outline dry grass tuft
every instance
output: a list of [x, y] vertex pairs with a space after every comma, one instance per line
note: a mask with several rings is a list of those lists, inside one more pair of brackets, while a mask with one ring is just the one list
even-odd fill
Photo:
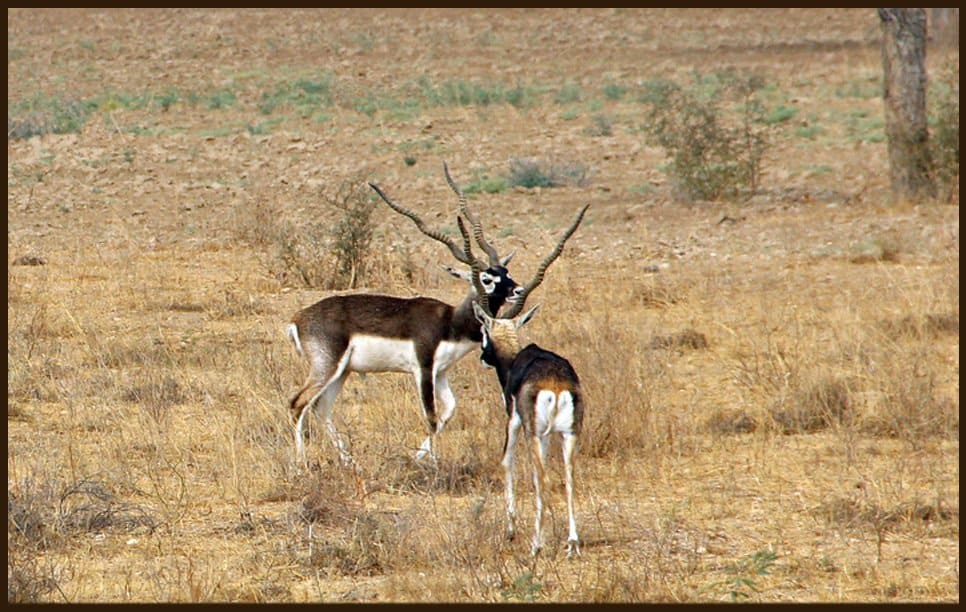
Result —
[[926, 338], [937, 338], [944, 335], [959, 335], [959, 317], [957, 313], [928, 313], [924, 315], [907, 315], [898, 319], [882, 319], [878, 324], [884, 335], [895, 341], [906, 339], [920, 340]]
[[907, 246], [900, 235], [894, 231], [870, 238], [865, 241], [852, 245], [848, 259], [853, 264], [865, 264], [881, 262], [887, 262], [894, 263], [899, 261], [902, 253], [907, 250]]
[[680, 332], [668, 335], [657, 335], [653, 336], [648, 346], [653, 349], [687, 349], [696, 350], [708, 348], [709, 344], [707, 338], [704, 334], [693, 329], [688, 328]]
[[842, 528], [861, 530], [870, 528], [874, 531], [892, 531], [915, 526], [915, 523], [937, 523], [948, 522], [958, 518], [958, 509], [944, 507], [937, 504], [925, 504], [917, 502], [903, 502], [891, 507], [884, 508], [873, 502], [858, 496], [836, 497], [822, 503], [812, 510], [812, 514], [829, 525]]
[[158, 424], [164, 424], [171, 409], [188, 401], [192, 394], [179, 381], [168, 374], [160, 375], [152, 373], [146, 383], [129, 388], [121, 393], [120, 399], [126, 402], [137, 404]]
[[852, 404], [849, 386], [846, 382], [838, 379], [825, 379], [812, 384], [796, 392], [791, 400], [792, 408], [773, 412], [772, 417], [783, 433], [806, 433], [818, 431], [843, 423], [847, 424], [852, 415]]
[[489, 462], [483, 461], [483, 455], [477, 452], [471, 455], [454, 460], [443, 458], [436, 465], [428, 461], [417, 461], [407, 455], [396, 455], [385, 458], [378, 467], [379, 481], [394, 490], [413, 492], [437, 492], [458, 495], [465, 494], [479, 490], [499, 490], [500, 482], [491, 472]]
[[307, 524], [317, 523], [326, 526], [339, 526], [353, 522], [364, 514], [364, 506], [361, 499], [361, 486], [359, 478], [351, 469], [341, 469], [337, 466], [329, 466], [323, 471], [321, 467], [318, 474], [305, 479], [300, 488], [302, 492], [297, 514], [298, 519]]
[[384, 573], [395, 568], [405, 566], [406, 555], [402, 543], [405, 533], [405, 527], [400, 521], [399, 514], [392, 512], [367, 512], [352, 519], [333, 535], [321, 537], [314, 545], [308, 562], [311, 567], [332, 569], [346, 576], [367, 576]]
[[753, 417], [744, 412], [737, 412], [733, 411], [719, 410], [709, 417], [705, 424], [706, 429], [710, 432], [717, 435], [723, 435], [754, 432], [759, 426]]
[[635, 288], [632, 294], [633, 301], [643, 307], [648, 308], [664, 309], [685, 301], [685, 297], [673, 281], [669, 280], [662, 275], [648, 277], [648, 282]]
[[17, 266], [38, 266], [47, 265], [47, 260], [42, 256], [31, 254], [19, 256], [12, 261], [12, 265]]

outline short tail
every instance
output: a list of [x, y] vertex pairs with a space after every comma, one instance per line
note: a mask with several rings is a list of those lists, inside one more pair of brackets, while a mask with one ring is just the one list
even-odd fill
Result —
[[297, 325], [293, 322], [286, 327], [287, 334], [293, 343], [296, 351], [299, 355], [303, 355], [303, 351], [299, 336]]
[[546, 430], [540, 435], [545, 436], [550, 433], [554, 425], [555, 415], [558, 405], [558, 399], [556, 395], [553, 391], [541, 391], [538, 398], [538, 402], [542, 401], [544, 403], [546, 412]]

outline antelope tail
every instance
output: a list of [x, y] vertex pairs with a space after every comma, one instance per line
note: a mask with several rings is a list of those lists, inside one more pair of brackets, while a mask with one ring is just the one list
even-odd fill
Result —
[[547, 424], [546, 429], [540, 436], [546, 436], [551, 432], [554, 423], [556, 410], [559, 404], [559, 400], [556, 394], [551, 391], [548, 395], [547, 418]]
[[296, 351], [299, 355], [303, 355], [303, 351], [299, 336], [297, 325], [294, 322], [289, 324], [286, 328], [287, 334], [293, 343]]

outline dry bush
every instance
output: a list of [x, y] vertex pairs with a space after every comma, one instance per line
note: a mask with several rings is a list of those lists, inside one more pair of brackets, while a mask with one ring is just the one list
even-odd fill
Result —
[[335, 187], [319, 191], [320, 204], [316, 202], [309, 203], [295, 211], [279, 211], [263, 200], [241, 204], [233, 212], [233, 228], [239, 238], [261, 249], [260, 258], [268, 273], [282, 283], [327, 289], [350, 289], [366, 285], [380, 275], [397, 268], [411, 271], [408, 249], [389, 248], [391, 257], [386, 257], [385, 238], [377, 234], [375, 212], [378, 205], [377, 197], [366, 183], [365, 172], [360, 172], [339, 181]]
[[224, 289], [219, 293], [219, 298], [213, 301], [206, 309], [208, 316], [214, 320], [270, 314], [264, 302], [250, 293], [246, 294], [230, 289]]
[[194, 313], [205, 313], [210, 320], [222, 320], [239, 317], [267, 314], [268, 310], [264, 302], [251, 293], [247, 293], [229, 288], [224, 288], [217, 293], [215, 297], [199, 300], [182, 296], [172, 297], [162, 300], [156, 300], [147, 305], [145, 309], [163, 312]]
[[655, 334], [652, 338], [648, 346], [653, 349], [662, 349], [695, 350], [708, 348], [709, 344], [706, 335], [691, 328], [679, 332], [667, 335], [661, 335]]
[[924, 315], [908, 315], [895, 319], [883, 319], [878, 322], [878, 326], [885, 335], [894, 341], [900, 341], [906, 339], [934, 339], [947, 334], [959, 334], [959, 318], [958, 313], [928, 313]]
[[405, 548], [401, 544], [401, 539], [404, 535], [398, 514], [391, 512], [369, 512], [353, 518], [337, 535], [323, 538], [314, 545], [309, 561], [310, 566], [333, 569], [343, 575], [350, 576], [365, 576], [384, 573], [407, 565]]
[[665, 309], [673, 305], [679, 304], [685, 301], [685, 294], [675, 281], [671, 280], [665, 275], [647, 276], [647, 282], [634, 287], [632, 296], [636, 303], [646, 308], [656, 308]]
[[8, 398], [27, 401], [56, 402], [62, 397], [62, 390], [66, 383], [75, 379], [78, 373], [69, 356], [68, 343], [73, 333], [73, 328], [65, 318], [42, 302], [31, 309], [25, 308], [8, 311], [9, 328], [8, 339]]
[[60, 584], [64, 579], [61, 570], [53, 561], [39, 559], [35, 552], [26, 547], [14, 545], [10, 546], [8, 537], [8, 576], [7, 581], [8, 603], [38, 603], [47, 601], [46, 597], [60, 588]]
[[909, 250], [902, 237], [896, 232], [888, 232], [879, 235], [873, 236], [861, 242], [851, 245], [848, 259], [851, 263], [860, 264], [883, 262], [898, 262], [902, 253]]
[[361, 498], [364, 493], [360, 476], [353, 470], [338, 466], [321, 467], [318, 475], [304, 478], [298, 487], [301, 499], [297, 513], [298, 518], [305, 523], [317, 523], [327, 526], [338, 526], [350, 523], [365, 513]]
[[858, 336], [837, 346], [828, 347], [822, 361], [816, 361], [806, 352], [799, 354], [779, 345], [765, 352], [739, 353], [736, 377], [749, 391], [767, 401], [768, 411], [775, 426], [784, 433], [809, 433], [833, 427], [841, 427], [871, 435], [902, 438], [911, 441], [936, 436], [948, 436], [958, 431], [958, 414], [952, 401], [940, 394], [931, 355], [935, 352], [924, 340], [917, 340], [912, 345], [878, 344], [882, 336], [878, 334]]
[[383, 458], [377, 471], [380, 476], [380, 481], [392, 490], [412, 492], [438, 492], [459, 495], [481, 490], [500, 490], [501, 484], [499, 480], [494, 478], [490, 463], [484, 460], [485, 455], [476, 448], [471, 448], [469, 453], [454, 457], [441, 458], [437, 465], [424, 461], [417, 461], [407, 455], [396, 455]]
[[822, 430], [841, 423], [849, 424], [853, 414], [850, 387], [848, 383], [839, 379], [823, 379], [813, 381], [797, 382], [788, 402], [790, 407], [774, 410], [771, 415], [775, 422], [783, 433], [808, 433]]
[[[656, 428], [656, 416], [653, 410], [653, 396], [660, 374], [660, 365], [648, 351], [631, 349], [636, 346], [643, 348], [642, 343], [626, 326], [617, 324], [607, 314], [603, 319], [587, 324], [572, 325], [566, 334], [580, 349], [559, 351], [571, 360], [581, 378], [581, 385], [585, 395], [585, 414], [579, 452], [590, 457], [600, 457], [640, 452], [645, 449], [654, 449], [657, 443]], [[614, 350], [614, 347], [628, 347], [627, 350]]]
[[[441, 537], [448, 537], [447, 533], [427, 529], [426, 524], [433, 518], [421, 510], [422, 501], [415, 499], [407, 512], [369, 510], [363, 502], [366, 496], [386, 486], [382, 478], [393, 479], [380, 471], [372, 480], [366, 481], [360, 473], [351, 468], [330, 465], [322, 468], [326, 472], [324, 476], [308, 479], [309, 493], [303, 497], [297, 514], [300, 521], [322, 527], [310, 537], [309, 566], [327, 568], [347, 576], [382, 574], [419, 565], [439, 565], [440, 551], [446, 548], [451, 555], [452, 547], [445, 547], [437, 540]], [[438, 486], [438, 477], [429, 482], [429, 486]], [[432, 468], [426, 468], [420, 474], [427, 474]]]
[[110, 370], [121, 370], [129, 367], [168, 368], [179, 365], [177, 350], [170, 339], [158, 337], [131, 337], [103, 339], [108, 335], [93, 324], [83, 331], [87, 349], [84, 356], [84, 365]]
[[923, 504], [919, 502], [900, 502], [885, 508], [869, 497], [866, 484], [862, 483], [852, 493], [842, 496], [834, 496], [811, 509], [812, 515], [823, 521], [829, 526], [854, 532], [867, 532], [874, 535], [876, 543], [877, 561], [881, 563], [883, 559], [883, 545], [888, 534], [917, 527], [921, 524], [944, 523], [958, 519], [958, 509], [945, 508], [940, 504]]
[[570, 185], [582, 187], [588, 183], [589, 171], [586, 165], [580, 162], [565, 160], [549, 160], [534, 158], [512, 158], [509, 162], [509, 169], [507, 180], [510, 186], [518, 186], [526, 188], [552, 188]]
[[914, 313], [891, 319], [878, 319], [869, 326], [863, 343], [858, 350], [858, 364], [868, 400], [856, 423], [859, 430], [868, 435], [899, 438], [918, 448], [927, 439], [956, 437], [959, 430], [958, 401], [947, 393], [947, 387], [940, 382], [944, 377], [937, 365], [942, 362], [943, 340], [950, 335], [958, 336], [959, 325], [958, 304], [953, 304], [950, 311], [933, 308], [937, 301], [927, 295], [919, 295], [909, 307]]
[[366, 492], [362, 477], [354, 469], [331, 465], [322, 468], [326, 473], [306, 479], [302, 486], [306, 489], [296, 512], [298, 520], [311, 526], [321, 526], [317, 534], [310, 530], [310, 548], [307, 562], [312, 567], [328, 568], [347, 576], [369, 575], [386, 572], [404, 561], [405, 552], [401, 545], [403, 526], [396, 513], [367, 510], [363, 502]]
[[11, 484], [8, 489], [8, 602], [17, 603], [45, 601], [68, 578], [55, 563], [45, 557], [43, 553], [67, 546], [80, 535], [94, 533], [113, 533], [136, 534], [152, 533], [159, 525], [157, 517], [142, 505], [123, 502], [107, 483], [112, 480], [108, 475], [98, 479], [86, 478], [70, 484], [61, 481], [22, 479]]
[[917, 447], [930, 438], [959, 436], [959, 418], [958, 403], [940, 392], [937, 385], [936, 372], [932, 370], [923, 371], [921, 364], [926, 363], [921, 352], [902, 356], [885, 364], [885, 372], [876, 378], [873, 390], [877, 401], [868, 408], [857, 425], [860, 431], [869, 435], [900, 438]]
[[737, 411], [717, 410], [709, 417], [705, 423], [705, 428], [710, 432], [716, 435], [724, 435], [740, 433], [750, 433], [755, 431], [758, 426], [757, 421], [745, 412]]
[[177, 379], [168, 374], [160, 374], [152, 369], [148, 376], [148, 380], [142, 384], [129, 388], [122, 392], [120, 399], [126, 402], [137, 404], [159, 425], [164, 423], [169, 412], [173, 407], [185, 403], [191, 396]]
[[8, 369], [8, 398], [25, 401], [56, 402], [62, 398], [62, 391], [65, 382], [74, 379], [77, 375], [77, 370], [73, 367], [65, 364], [51, 352], [26, 361], [12, 360]]

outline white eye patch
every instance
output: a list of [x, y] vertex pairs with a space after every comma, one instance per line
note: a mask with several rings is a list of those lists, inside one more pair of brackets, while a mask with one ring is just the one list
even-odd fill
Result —
[[488, 294], [493, 292], [495, 288], [496, 284], [496, 280], [493, 276], [486, 272], [480, 272], [480, 280], [482, 285], [484, 289]]

